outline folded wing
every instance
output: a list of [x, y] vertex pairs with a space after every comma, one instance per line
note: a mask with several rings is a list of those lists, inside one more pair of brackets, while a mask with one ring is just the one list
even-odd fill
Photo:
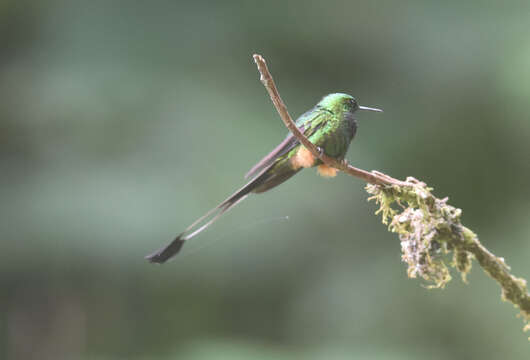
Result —
[[[274, 149], [248, 171], [244, 178], [252, 177], [259, 173], [264, 169], [273, 164], [277, 159], [286, 154], [299, 144], [299, 142], [293, 134], [289, 132], [288, 136]], [[305, 115], [315, 114], [314, 111], [309, 111], [303, 115], [297, 123], [303, 123], [297, 127], [308, 138], [316, 132], [324, 123], [324, 118], [321, 113], [317, 113], [312, 119], [308, 119]]]

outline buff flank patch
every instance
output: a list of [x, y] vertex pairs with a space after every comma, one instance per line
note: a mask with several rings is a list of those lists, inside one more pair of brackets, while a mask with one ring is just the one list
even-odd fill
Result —
[[336, 168], [330, 167], [324, 164], [317, 166], [317, 173], [323, 177], [329, 178], [334, 177], [337, 175], [338, 171]]
[[304, 146], [300, 146], [300, 147], [296, 154], [292, 157], [291, 162], [292, 167], [296, 170], [300, 168], [308, 168], [313, 166], [315, 162], [315, 158], [310, 151], [305, 148]]

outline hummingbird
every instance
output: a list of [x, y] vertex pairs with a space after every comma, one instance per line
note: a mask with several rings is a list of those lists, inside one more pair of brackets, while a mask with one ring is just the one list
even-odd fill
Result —
[[[217, 206], [198, 219], [182, 232], [170, 244], [145, 257], [152, 263], [164, 263], [178, 253], [186, 241], [194, 237], [211, 225], [222, 215], [253, 193], [256, 194], [263, 193], [281, 184], [305, 168], [316, 167], [319, 174], [324, 177], [333, 177], [337, 175], [338, 170], [326, 165], [308, 150], [289, 132], [286, 138], [273, 150], [247, 172], [244, 178], [252, 178], [249, 182]], [[358, 110], [365, 110], [381, 112], [383, 110], [358, 105], [356, 99], [348, 94], [340, 93], [333, 93], [323, 97], [317, 105], [299, 117], [296, 121], [296, 125], [304, 135], [326, 155], [342, 161], [357, 130], [357, 122], [353, 114]]]

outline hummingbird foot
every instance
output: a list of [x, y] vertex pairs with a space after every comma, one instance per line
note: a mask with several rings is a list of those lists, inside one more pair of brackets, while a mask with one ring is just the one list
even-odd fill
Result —
[[319, 154], [319, 156], [323, 156], [324, 154], [324, 149], [320, 147], [316, 146], [318, 147], [316, 147]]

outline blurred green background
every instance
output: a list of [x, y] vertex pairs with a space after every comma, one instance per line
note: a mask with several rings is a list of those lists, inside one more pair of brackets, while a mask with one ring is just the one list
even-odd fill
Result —
[[516, 310], [500, 300], [500, 288], [475, 265], [466, 286], [456, 276], [446, 289], [427, 291], [419, 280], [407, 280], [398, 239], [382, 225], [359, 180], [342, 175], [328, 181], [307, 170], [268, 194], [253, 196], [184, 248], [183, 254], [165, 266], [151, 266], [142, 257], [171, 240], [173, 236], [244, 183], [242, 175], [285, 136], [285, 131], [260, 81], [250, 55], [258, 51], [265, 56], [291, 114], [297, 115], [312, 107], [326, 93], [342, 91], [356, 96], [361, 104], [384, 108], [384, 114], [359, 113], [360, 127], [347, 158], [366, 170], [377, 169], [399, 178], [414, 176], [434, 186], [436, 194], [464, 210], [464, 221], [496, 255], [504, 256], [516, 275], [530, 278], [530, 123], [529, 119], [530, 79], [530, 2], [441, 1], [24, 1], [0, 1], [0, 347], [1, 359], [529, 359], [530, 347]]

